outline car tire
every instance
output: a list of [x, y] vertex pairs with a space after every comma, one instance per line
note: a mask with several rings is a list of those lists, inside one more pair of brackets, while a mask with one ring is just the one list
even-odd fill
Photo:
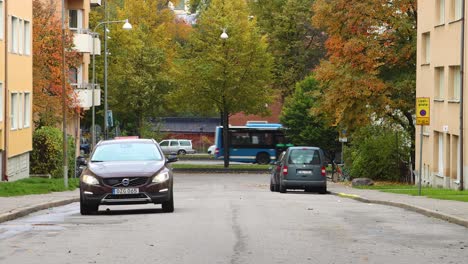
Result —
[[279, 185], [277, 184], [274, 185], [274, 190], [275, 192], [279, 192]]
[[275, 192], [275, 186], [272, 182], [271, 180], [270, 183], [270, 190], [271, 192]]
[[176, 153], [179, 155], [186, 155], [186, 151], [184, 150], [180, 150]]
[[258, 154], [257, 153], [256, 162], [259, 164], [269, 164], [270, 162], [270, 157], [267, 152], [262, 152]]
[[98, 210], [99, 205], [97, 204], [91, 204], [87, 202], [86, 202], [81, 193], [80, 194], [80, 211], [81, 215], [90, 215], [96, 213]]
[[279, 192], [282, 193], [286, 193], [287, 191], [286, 187], [280, 183], [279, 186]]
[[173, 192], [171, 189], [171, 196], [170, 200], [167, 201], [162, 203], [162, 208], [163, 212], [169, 213], [174, 212], [174, 205]]
[[327, 194], [327, 187], [321, 187], [318, 192], [320, 193], [318, 194]]

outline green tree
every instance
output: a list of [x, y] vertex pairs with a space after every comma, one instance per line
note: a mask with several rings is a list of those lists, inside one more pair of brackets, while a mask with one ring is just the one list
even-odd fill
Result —
[[[230, 115], [242, 111], [248, 114], [267, 113], [265, 105], [272, 100], [270, 84], [272, 59], [267, 50], [266, 40], [260, 35], [255, 19], [250, 20], [248, 8], [244, 0], [212, 0], [209, 6], [200, 16], [198, 23], [185, 48], [183, 55], [178, 63], [177, 78], [180, 83], [180, 87], [174, 91], [171, 97], [181, 108], [186, 107], [202, 112], [208, 112], [213, 108], [222, 114], [224, 127], [228, 127]], [[225, 167], [229, 166], [227, 134], [228, 130], [223, 130]], [[220, 38], [223, 28], [228, 35], [227, 39]]]
[[263, 33], [268, 34], [269, 50], [274, 57], [274, 87], [279, 90], [284, 98], [293, 93], [295, 88], [296, 83], [304, 79], [325, 55], [324, 43], [326, 39], [326, 35], [312, 26], [310, 19], [314, 13], [311, 8], [314, 0], [249, 0], [253, 16], [257, 17], [259, 25]]
[[350, 167], [350, 173], [353, 178], [362, 177], [370, 178], [375, 180], [398, 181], [404, 179], [401, 174], [401, 165], [408, 161], [410, 144], [410, 138], [406, 132], [391, 126], [385, 125], [374, 125], [360, 128], [352, 135], [352, 144], [346, 149], [344, 154], [347, 166]]
[[297, 84], [294, 94], [287, 98], [283, 107], [281, 118], [281, 123], [287, 128], [286, 133], [288, 137], [294, 145], [301, 145], [316, 146], [322, 148], [329, 159], [333, 159], [335, 154], [340, 148], [338, 141], [338, 133], [336, 127], [327, 126], [329, 122], [323, 114], [318, 114], [310, 110], [313, 106], [317, 104], [320, 89], [318, 81], [312, 76], [310, 76]]
[[[108, 70], [108, 97], [109, 109], [113, 110], [114, 116], [122, 126], [122, 130], [134, 135], [147, 135], [148, 120], [153, 117], [162, 115], [166, 110], [166, 104], [164, 97], [174, 86], [173, 73], [173, 63], [178, 46], [176, 40], [184, 40], [191, 27], [176, 20], [172, 11], [168, 8], [167, 1], [163, 0], [148, 1], [142, 0], [127, 1], [109, 0], [107, 4], [110, 20], [118, 20], [128, 18], [133, 27], [131, 31], [126, 31], [121, 28], [121, 24], [109, 24], [111, 38], [108, 42], [109, 53], [108, 58], [109, 63]], [[104, 20], [104, 9], [102, 8], [91, 15], [93, 25]], [[102, 83], [102, 77], [103, 67], [97, 67], [98, 76]], [[96, 64], [102, 65], [102, 56]], [[98, 29], [103, 30], [104, 26]]]

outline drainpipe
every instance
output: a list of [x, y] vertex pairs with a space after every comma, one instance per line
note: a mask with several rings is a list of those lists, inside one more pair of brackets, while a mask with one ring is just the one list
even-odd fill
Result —
[[4, 1], [4, 27], [5, 25], [4, 31], [5, 53], [5, 62], [4, 60], [5, 69], [4, 92], [4, 119], [3, 117], [4, 123], [4, 149], [2, 157], [2, 174], [1, 181], [8, 181], [7, 170], [7, 164], [8, 160], [7, 156], [8, 142], [8, 137], [7, 135], [9, 130], [8, 127], [9, 122], [8, 107], [8, 100], [9, 96], [8, 89], [8, 47], [9, 49], [8, 42], [8, 13], [8, 1]]
[[460, 191], [464, 190], [464, 146], [463, 142], [464, 134], [464, 56], [465, 34], [465, 0], [462, 0], [462, 14], [461, 23], [462, 21], [461, 30], [461, 45], [460, 72], [461, 76], [460, 81], [461, 85], [460, 90], [460, 169], [459, 167], [460, 173], [460, 179], [459, 183], [460, 183], [459, 189]]

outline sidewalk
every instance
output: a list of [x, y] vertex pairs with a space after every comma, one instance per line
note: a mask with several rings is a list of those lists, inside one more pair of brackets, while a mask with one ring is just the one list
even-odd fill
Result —
[[[398, 207], [432, 217], [444, 220], [456, 224], [464, 226], [468, 228], [468, 203], [464, 202], [443, 200], [433, 199], [422, 196], [413, 196], [380, 192], [381, 191], [371, 190], [355, 189], [338, 183], [328, 182], [328, 189], [331, 194], [367, 203], [371, 203], [380, 204]], [[18, 218], [40, 210], [63, 205], [79, 201], [79, 189], [73, 191], [61, 192], [46, 194], [10, 197], [0, 197], [0, 223]]]
[[41, 210], [47, 209], [51, 207], [59, 206], [79, 201], [79, 189], [73, 190], [75, 191], [58, 192], [46, 194], [29, 195], [25, 196], [5, 197], [0, 197], [0, 223], [18, 218], [32, 213]]
[[387, 193], [375, 190], [356, 189], [339, 183], [328, 182], [328, 189], [330, 193], [336, 195], [357, 200], [362, 202], [380, 204], [398, 207], [432, 217], [447, 221], [456, 224], [464, 226], [468, 228], [468, 202], [453, 201], [428, 198], [424, 196], [414, 196], [399, 194]]

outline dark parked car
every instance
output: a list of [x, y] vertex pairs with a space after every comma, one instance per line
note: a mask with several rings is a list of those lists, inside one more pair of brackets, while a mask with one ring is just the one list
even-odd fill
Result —
[[316, 191], [320, 193], [327, 193], [327, 182], [325, 166], [326, 166], [323, 152], [320, 148], [314, 147], [290, 147], [282, 154], [272, 169], [270, 184], [270, 190], [283, 193], [287, 191], [287, 189], [303, 189], [308, 192], [311, 191]]
[[170, 156], [166, 159], [162, 151], [157, 142], [151, 139], [124, 139], [122, 140], [114, 140], [102, 141], [97, 144], [85, 169], [80, 177], [80, 210], [81, 214], [86, 215], [97, 211], [100, 204], [112, 205], [123, 204], [142, 204], [147, 203], [162, 204], [163, 211], [168, 212], [174, 212], [173, 181], [172, 170], [168, 164], [177, 160], [176, 155]]

